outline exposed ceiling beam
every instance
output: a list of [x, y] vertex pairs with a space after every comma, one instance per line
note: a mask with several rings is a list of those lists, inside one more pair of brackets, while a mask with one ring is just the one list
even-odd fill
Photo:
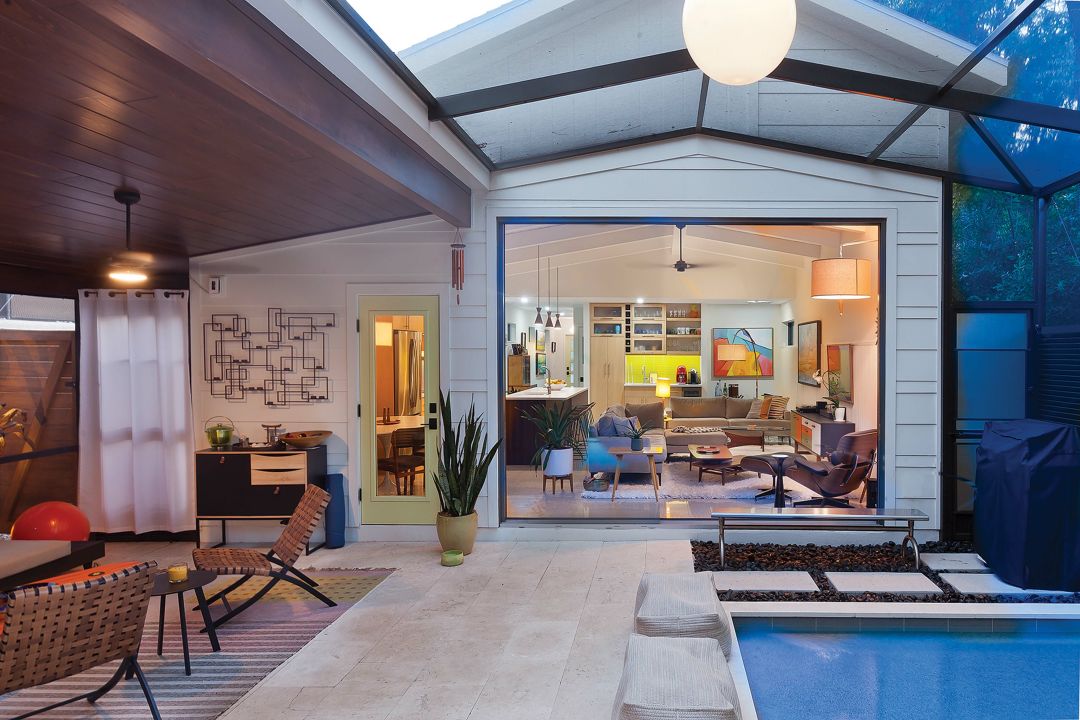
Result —
[[169, 0], [79, 0], [87, 8], [125, 32], [308, 139], [361, 172], [457, 227], [471, 224], [471, 190], [395, 129], [339, 80], [310, 57], [243, 0], [190, 0], [180, 3]]
[[667, 231], [666, 226], [656, 225], [627, 225], [623, 226], [565, 224], [540, 227], [530, 231], [506, 234], [506, 251], [527, 250], [535, 255], [535, 247], [544, 246], [544, 252], [562, 252], [558, 248], [563, 245], [572, 245], [571, 250], [596, 244], [604, 244], [611, 245], [663, 236]]
[[[953, 88], [943, 92], [935, 85], [800, 60], [787, 58], [769, 75], [771, 79], [871, 96], [931, 107], [1080, 133], [1080, 111]], [[698, 69], [686, 49], [664, 53], [477, 90], [439, 98], [430, 116], [435, 120], [478, 113]]]
[[[960, 80], [966, 76], [996, 47], [1037, 9], [1045, 0], [1028, 0], [1015, 9], [1013, 13], [970, 54], [938, 87], [938, 97], [953, 88]], [[878, 158], [913, 125], [914, 125], [930, 107], [921, 105], [912, 110], [906, 118], [890, 132], [888, 136], [868, 156], [872, 162]]]
[[811, 258], [821, 258], [821, 244], [798, 241], [789, 239], [776, 235], [767, 236], [748, 229], [739, 229], [733, 226], [689, 225], [684, 230], [684, 239], [695, 238], [749, 247]]

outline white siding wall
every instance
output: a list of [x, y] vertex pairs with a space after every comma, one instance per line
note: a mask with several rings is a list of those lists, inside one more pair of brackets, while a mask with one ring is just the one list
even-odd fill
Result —
[[[442, 370], [460, 409], [473, 399], [490, 419], [498, 416], [497, 224], [504, 217], [660, 217], [885, 219], [887, 278], [881, 328], [888, 344], [885, 415], [882, 425], [887, 451], [882, 466], [889, 480], [889, 504], [919, 507], [931, 514], [933, 528], [939, 527], [937, 467], [940, 414], [938, 353], [941, 185], [933, 179], [702, 137], [684, 139], [497, 173], [489, 194], [475, 196], [474, 228], [465, 232], [467, 277], [459, 306], [447, 286], [451, 230], [438, 221], [408, 221], [203, 258], [194, 270], [201, 283], [208, 275], [225, 275], [225, 293], [212, 297], [195, 290], [192, 308], [193, 393], [197, 420], [224, 413], [257, 437], [259, 423], [278, 418], [294, 429], [319, 426], [336, 431], [331, 451], [331, 468], [348, 473], [352, 509], [349, 525], [356, 525], [355, 430], [354, 369], [349, 367], [349, 343], [355, 342], [353, 296], [364, 285], [377, 294], [394, 287], [407, 294], [410, 285], [438, 285], [446, 294], [444, 321], [448, 361]], [[267, 306], [339, 312], [342, 327], [332, 336], [328, 370], [334, 381], [333, 402], [294, 410], [272, 410], [252, 400], [241, 404], [211, 399], [201, 378], [202, 324], [213, 312], [232, 311], [263, 318]], [[493, 476], [478, 507], [483, 527], [498, 525], [497, 487]]]
[[[887, 504], [923, 509], [931, 518], [928, 528], [940, 528], [939, 487], [940, 362], [937, 348], [940, 317], [941, 182], [937, 179], [796, 154], [739, 143], [694, 137], [495, 173], [486, 204], [486, 232], [493, 238], [500, 217], [606, 217], [613, 218], [670, 217], [883, 219], [886, 270], [881, 327], [887, 350], [885, 368], [885, 414], [880, 423], [886, 450], [881, 466], [887, 479]], [[488, 327], [495, 332], [494, 318]]]

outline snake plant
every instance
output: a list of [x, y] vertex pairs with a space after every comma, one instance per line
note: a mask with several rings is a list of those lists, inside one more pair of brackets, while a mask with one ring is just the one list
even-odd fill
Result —
[[471, 404], [467, 413], [455, 425], [449, 396], [440, 393], [440, 406], [442, 433], [438, 452], [438, 468], [432, 475], [444, 514], [455, 517], [465, 517], [474, 512], [476, 502], [486, 480], [489, 467], [497, 452], [501, 439], [485, 450], [488, 444], [488, 435], [483, 430], [484, 422], [482, 414], [477, 414], [475, 406]]

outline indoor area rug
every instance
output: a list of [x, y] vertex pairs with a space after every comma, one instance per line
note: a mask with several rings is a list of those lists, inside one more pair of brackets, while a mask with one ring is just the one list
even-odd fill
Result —
[[[719, 475], [705, 474], [699, 483], [698, 478], [698, 466], [691, 468], [685, 460], [675, 460], [662, 465], [661, 473], [660, 499], [719, 500], [723, 499], [752, 500], [756, 494], [773, 486], [773, 478], [764, 474], [760, 476], [754, 472], [743, 472], [736, 477], [729, 475], [722, 485]], [[625, 473], [621, 476], [616, 499], [654, 500], [654, 494], [649, 475], [641, 473]], [[789, 480], [784, 486], [795, 501], [812, 499], [813, 494], [801, 485]], [[581, 490], [580, 495], [583, 499], [611, 501], [610, 485], [606, 491]], [[739, 447], [732, 451], [736, 457], [761, 453], [760, 448]], [[766, 445], [766, 452], [792, 452], [791, 446]], [[604, 477], [611, 482], [613, 474], [605, 473]]]
[[[162, 657], [156, 655], [158, 599], [152, 597], [139, 659], [153, 691], [163, 720], [211, 720], [222, 714], [271, 671], [285, 661], [392, 573], [392, 569], [366, 569], [358, 570], [324, 570], [307, 572], [338, 605], [331, 609], [301, 590], [281, 583], [248, 610], [217, 630], [221, 651], [212, 653], [206, 634], [201, 632], [202, 618], [194, 607], [194, 593], [185, 593], [192, 676], [185, 675], [176, 596], [168, 596]], [[114, 663], [47, 685], [0, 696], [0, 717], [14, 717], [102, 686], [117, 668]], [[123, 681], [95, 705], [82, 701], [36, 716], [47, 720], [146, 718], [150, 715], [137, 681]], [[234, 606], [259, 589], [265, 581], [257, 577], [230, 596]], [[207, 597], [236, 578], [222, 578], [207, 587]], [[222, 613], [220, 603], [215, 603], [214, 616]]]

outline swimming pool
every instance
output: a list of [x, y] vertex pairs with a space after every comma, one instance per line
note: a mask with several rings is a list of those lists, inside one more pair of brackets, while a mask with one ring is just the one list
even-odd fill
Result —
[[1080, 717], [1080, 635], [1073, 624], [1038, 627], [1033, 621], [1021, 631], [977, 632], [919, 629], [917, 623], [905, 631], [903, 620], [893, 621], [898, 630], [821, 632], [822, 625], [750, 621], [736, 623], [740, 652], [760, 720], [786, 720], [809, 717], [818, 720], [1015, 720], [1057, 720]]

